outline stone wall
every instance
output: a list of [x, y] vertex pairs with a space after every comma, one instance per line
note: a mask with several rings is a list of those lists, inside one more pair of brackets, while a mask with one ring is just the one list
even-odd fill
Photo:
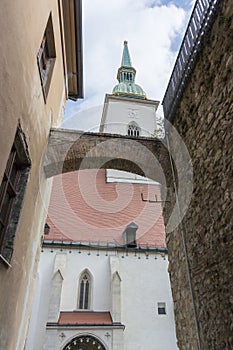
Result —
[[116, 134], [100, 133], [85, 132], [73, 130], [59, 129], [51, 129], [48, 145], [44, 159], [44, 170], [47, 177], [54, 176], [58, 174], [83, 169], [99, 169], [99, 168], [123, 170], [145, 176], [163, 184], [165, 183], [164, 172], [167, 164], [168, 154], [164, 141], [156, 138], [134, 137], [130, 137]]
[[[233, 92], [233, 8], [231, 0], [222, 0], [219, 4], [212, 27], [205, 37], [192, 74], [176, 111], [172, 122], [184, 141], [189, 151], [193, 167], [193, 193], [190, 206], [181, 225], [167, 236], [170, 265], [170, 273], [174, 303], [179, 350], [199, 349], [208, 350], [224, 350], [233, 349], [233, 299], [232, 295], [233, 287], [233, 270], [232, 215], [233, 211], [232, 202], [232, 150], [233, 140], [232, 136]], [[182, 238], [182, 228], [185, 237], [191, 281], [193, 292], [197, 323], [195, 325], [195, 312], [192, 301]], [[178, 151], [179, 143], [171, 141], [171, 147], [177, 153], [177, 157], [183, 157]], [[164, 212], [166, 224], [173, 205], [167, 205]], [[171, 193], [172, 204], [174, 202], [174, 193]], [[200, 345], [198, 347], [198, 330], [199, 330]], [[169, 186], [173, 188], [171, 180]]]

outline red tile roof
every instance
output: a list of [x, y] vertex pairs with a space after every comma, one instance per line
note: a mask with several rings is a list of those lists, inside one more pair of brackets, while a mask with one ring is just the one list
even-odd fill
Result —
[[[82, 170], [64, 174], [54, 177], [53, 187], [47, 221], [50, 227], [50, 234], [45, 236], [45, 240], [52, 240], [84, 242], [117, 243], [123, 245], [123, 240], [122, 235], [125, 228], [129, 223], [134, 222], [138, 225], [137, 236], [137, 243], [141, 245], [146, 245], [161, 248], [166, 247], [165, 242], [165, 231], [162, 213], [161, 203], [154, 203], [155, 196], [159, 201], [160, 197], [160, 185], [152, 185], [121, 183], [106, 183], [105, 170]], [[146, 199], [151, 201], [142, 201]]]
[[110, 312], [102, 312], [82, 311], [74, 311], [72, 312], [60, 312], [60, 316], [58, 322], [59, 325], [68, 325], [66, 324], [73, 325], [111, 325], [113, 324]]

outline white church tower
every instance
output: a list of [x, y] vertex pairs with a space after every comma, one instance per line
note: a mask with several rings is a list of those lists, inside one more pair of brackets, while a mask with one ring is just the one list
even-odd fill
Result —
[[[117, 77], [119, 83], [113, 88], [112, 94], [106, 94], [105, 99], [100, 127], [100, 132], [124, 135], [127, 135], [131, 137], [152, 137], [155, 133], [157, 129], [156, 120], [156, 112], [160, 101], [151, 100], [147, 99], [145, 92], [139, 85], [135, 83], [136, 70], [132, 65], [128, 47], [128, 42], [124, 40], [124, 45], [120, 69], [119, 67]], [[144, 183], [151, 184], [155, 182], [147, 178], [134, 174], [116, 170], [108, 169], [106, 172], [106, 176], [107, 182], [123, 182]]]
[[140, 136], [149, 137], [153, 136], [156, 129], [156, 112], [159, 102], [157, 101], [147, 99], [146, 95], [142, 88], [138, 85], [135, 82], [136, 71], [132, 64], [129, 52], [127, 41], [124, 41], [124, 45], [121, 66], [118, 70], [117, 78], [119, 83], [113, 88], [112, 94], [106, 94], [100, 128], [100, 132], [110, 133], [140, 137]]

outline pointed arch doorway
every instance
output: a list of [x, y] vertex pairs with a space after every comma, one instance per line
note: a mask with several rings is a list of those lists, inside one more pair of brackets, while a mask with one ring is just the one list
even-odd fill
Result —
[[64, 350], [107, 350], [106, 348], [96, 337], [87, 335], [82, 335], [84, 336], [79, 336], [72, 339], [63, 349]]

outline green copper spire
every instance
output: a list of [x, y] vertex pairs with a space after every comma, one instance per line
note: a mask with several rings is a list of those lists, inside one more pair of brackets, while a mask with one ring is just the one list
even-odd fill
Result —
[[124, 41], [123, 55], [122, 56], [121, 66], [118, 70], [118, 73], [117, 78], [119, 82], [114, 88], [112, 93], [115, 95], [128, 97], [142, 99], [146, 99], [146, 95], [142, 88], [139, 85], [135, 84], [135, 79], [136, 71], [132, 66], [132, 64], [128, 48], [128, 44], [127, 41]]
[[126, 41], [124, 41], [124, 46], [123, 53], [122, 57], [121, 66], [128, 67], [132, 67], [132, 64], [128, 48], [128, 42]]

